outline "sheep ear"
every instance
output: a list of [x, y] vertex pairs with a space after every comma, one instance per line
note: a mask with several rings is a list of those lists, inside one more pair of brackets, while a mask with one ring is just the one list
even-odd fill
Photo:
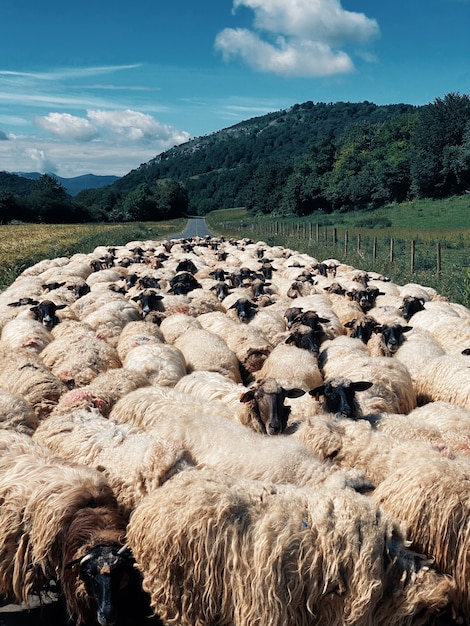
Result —
[[243, 393], [240, 397], [240, 402], [244, 403], [249, 402], [253, 400], [255, 396], [255, 389], [249, 389], [249, 390]]
[[58, 305], [56, 306], [56, 310], [60, 310], [66, 308], [67, 305], [65, 304], [60, 304], [62, 305]]
[[318, 322], [322, 323], [326, 323], [330, 322], [330, 320], [325, 318], [319, 317], [318, 320]]
[[363, 391], [369, 389], [373, 384], [372, 382], [366, 381], [360, 381], [356, 382], [352, 382], [351, 384], [351, 388], [355, 391]]
[[412, 330], [414, 328], [410, 326], [405, 326], [401, 328], [402, 333], [408, 332]]
[[318, 397], [325, 394], [325, 385], [322, 385], [308, 391], [310, 392], [307, 392], [316, 399], [320, 398]]
[[357, 319], [354, 319], [349, 321], [345, 323], [344, 322], [344, 327], [349, 328], [353, 327], [354, 325], [357, 321]]
[[467, 356], [465, 355], [470, 355], [470, 348], [465, 348], [467, 349], [462, 350], [461, 354]]
[[285, 390], [285, 393], [286, 397], [291, 398], [297, 398], [303, 396], [305, 393], [305, 391], [299, 388], [292, 388], [294, 389], [289, 389]]

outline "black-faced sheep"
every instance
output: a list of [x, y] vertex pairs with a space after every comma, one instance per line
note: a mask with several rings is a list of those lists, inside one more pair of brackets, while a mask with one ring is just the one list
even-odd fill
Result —
[[[30, 594], [41, 595], [51, 580], [58, 582], [70, 615], [77, 624], [99, 623], [103, 626], [115, 625], [120, 608], [126, 605], [128, 585], [136, 576], [130, 555], [123, 550], [125, 538], [126, 521], [119, 513], [114, 496], [102, 473], [84, 466], [68, 463], [56, 457], [29, 437], [2, 431], [0, 435], [0, 496], [2, 503], [0, 510], [0, 593], [5, 597], [28, 604]], [[85, 572], [97, 559], [100, 563], [99, 580], [87, 585], [88, 577]]]
[[451, 579], [430, 570], [427, 560], [408, 550], [399, 529], [373, 505], [371, 500], [350, 490], [300, 489], [261, 483], [223, 474], [220, 470], [191, 470], [175, 476], [144, 500], [134, 511], [128, 527], [127, 539], [143, 577], [143, 585], [150, 595], [152, 607], [166, 623], [187, 626], [221, 623], [237, 626], [256, 624], [309, 626], [354, 624], [395, 625], [421, 624], [447, 605], [452, 587]]

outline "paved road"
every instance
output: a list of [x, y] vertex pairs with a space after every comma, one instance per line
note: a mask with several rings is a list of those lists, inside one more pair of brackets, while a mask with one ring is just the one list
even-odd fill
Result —
[[204, 217], [190, 217], [186, 226], [186, 229], [181, 233], [171, 236], [170, 239], [175, 239], [196, 237], [215, 236], [207, 227]]

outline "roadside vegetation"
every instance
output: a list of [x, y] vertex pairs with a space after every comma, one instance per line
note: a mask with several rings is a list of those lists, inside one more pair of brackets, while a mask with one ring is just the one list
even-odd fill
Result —
[[266, 216], [253, 217], [243, 208], [215, 211], [206, 217], [207, 225], [212, 231], [225, 236], [241, 238], [246, 237], [264, 241], [270, 245], [280, 245], [309, 254], [320, 261], [331, 257], [358, 268], [383, 274], [399, 284], [415, 282], [432, 287], [451, 300], [470, 307], [470, 194], [441, 200], [419, 200], [390, 205], [373, 211], [317, 213], [303, 218], [289, 218]]
[[9, 224], [0, 226], [0, 289], [3, 289], [14, 281], [17, 276], [26, 268], [44, 259], [66, 256], [70, 256], [76, 253], [88, 253], [93, 251], [97, 246], [106, 245], [112, 246], [125, 244], [131, 241], [163, 239], [172, 234], [180, 232], [187, 221], [182, 218], [163, 222], [137, 222], [118, 224]]

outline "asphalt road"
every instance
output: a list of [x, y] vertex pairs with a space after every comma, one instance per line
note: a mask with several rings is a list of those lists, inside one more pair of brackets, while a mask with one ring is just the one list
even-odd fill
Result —
[[171, 236], [170, 239], [174, 239], [189, 238], [196, 237], [215, 236], [214, 233], [210, 232], [206, 225], [205, 219], [202, 217], [190, 217], [186, 226], [186, 229], [181, 233]]

